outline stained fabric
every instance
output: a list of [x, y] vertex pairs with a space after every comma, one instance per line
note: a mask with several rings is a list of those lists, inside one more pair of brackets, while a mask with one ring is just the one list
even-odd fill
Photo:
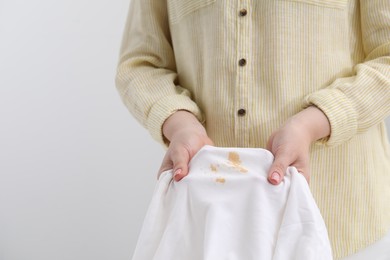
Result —
[[332, 260], [331, 248], [325, 224], [304, 177], [293, 167], [288, 168], [283, 182], [275, 187], [267, 181], [267, 172], [273, 160], [273, 155], [265, 149], [219, 148], [205, 145], [191, 161], [189, 175], [177, 183], [172, 180], [172, 170], [162, 173], [156, 186], [139, 238], [134, 255], [132, 260], [272, 260]]

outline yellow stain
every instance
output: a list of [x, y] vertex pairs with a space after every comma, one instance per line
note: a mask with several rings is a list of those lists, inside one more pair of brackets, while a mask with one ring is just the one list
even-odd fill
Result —
[[234, 152], [229, 152], [228, 159], [234, 166], [242, 164], [241, 163], [241, 161], [238, 153]]
[[226, 181], [226, 179], [224, 178], [217, 178], [216, 181], [218, 183], [224, 184]]
[[228, 157], [229, 162], [233, 165], [233, 167], [240, 171], [241, 173], [245, 173], [249, 171], [246, 168], [241, 165], [241, 161], [238, 153], [234, 152], [229, 152]]

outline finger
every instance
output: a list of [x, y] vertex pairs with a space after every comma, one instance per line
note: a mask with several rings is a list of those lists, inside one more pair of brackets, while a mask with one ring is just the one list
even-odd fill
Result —
[[272, 133], [267, 142], [266, 147], [267, 150], [272, 151], [272, 146], [274, 137], [276, 134], [276, 132]]
[[303, 174], [308, 184], [310, 184], [310, 175], [311, 177], [310, 172], [305, 172], [307, 173]]
[[164, 157], [162, 163], [158, 172], [157, 179], [159, 179], [161, 174], [164, 172], [173, 168], [173, 164], [171, 159], [170, 158], [169, 153], [167, 152]]
[[275, 155], [275, 159], [269, 170], [268, 175], [268, 180], [271, 184], [276, 185], [280, 184], [283, 179], [288, 166], [290, 163], [290, 158], [284, 155]]
[[310, 183], [310, 172], [309, 168], [299, 168], [293, 165], [291, 165], [297, 168], [298, 173], [302, 174], [306, 180], [309, 185]]
[[183, 149], [179, 149], [172, 151], [171, 155], [171, 159], [173, 164], [174, 180], [179, 181], [188, 174], [188, 164], [190, 160], [190, 156], [188, 151], [184, 148]]
[[295, 167], [297, 169], [298, 173], [302, 174], [305, 178], [309, 185], [310, 181], [310, 168], [309, 157], [305, 157], [293, 163], [291, 166]]

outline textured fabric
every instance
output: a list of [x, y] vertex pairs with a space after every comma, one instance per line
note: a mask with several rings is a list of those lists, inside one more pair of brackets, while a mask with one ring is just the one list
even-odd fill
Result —
[[288, 169], [284, 181], [278, 186], [271, 185], [267, 180], [267, 172], [273, 161], [273, 156], [268, 150], [249, 148], [220, 148], [205, 146], [191, 159], [189, 175], [179, 182], [172, 181], [172, 171], [165, 172], [160, 176], [134, 253], [133, 260], [278, 260], [332, 260], [331, 248], [325, 224], [311, 194], [305, 178], [292, 167]]
[[[204, 124], [210, 137], [218, 147], [253, 147], [264, 148], [271, 133], [282, 125], [286, 119], [310, 105], [318, 106], [327, 116], [331, 125], [331, 136], [321, 140], [311, 147], [311, 189], [327, 225], [334, 253], [336, 258], [353, 253], [380, 239], [390, 228], [390, 151], [384, 121], [390, 110], [390, 1], [385, 0], [180, 0], [132, 0], [123, 38], [116, 80], [116, 84], [125, 104], [136, 118], [147, 128], [156, 140], [163, 142], [161, 127], [166, 118], [179, 109], [190, 111]], [[247, 113], [243, 117], [236, 112], [240, 109], [245, 109]], [[241, 9], [247, 9], [247, 15], [240, 14]]]

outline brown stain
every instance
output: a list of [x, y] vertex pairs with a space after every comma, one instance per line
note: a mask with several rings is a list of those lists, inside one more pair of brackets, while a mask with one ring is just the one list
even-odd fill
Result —
[[249, 171], [246, 168], [241, 165], [241, 162], [239, 154], [235, 152], [229, 152], [228, 157], [229, 162], [233, 165], [233, 167], [240, 171], [242, 173], [246, 173]]
[[225, 184], [226, 180], [225, 178], [216, 178], [215, 182], [216, 181], [218, 183]]
[[212, 172], [217, 172], [218, 171], [217, 166], [216, 166], [212, 164], [210, 164], [210, 168]]
[[241, 166], [238, 168], [241, 173], [246, 173], [249, 171], [247, 169]]
[[228, 157], [228, 159], [234, 166], [242, 164], [241, 163], [241, 161], [238, 153], [234, 152], [229, 152]]

